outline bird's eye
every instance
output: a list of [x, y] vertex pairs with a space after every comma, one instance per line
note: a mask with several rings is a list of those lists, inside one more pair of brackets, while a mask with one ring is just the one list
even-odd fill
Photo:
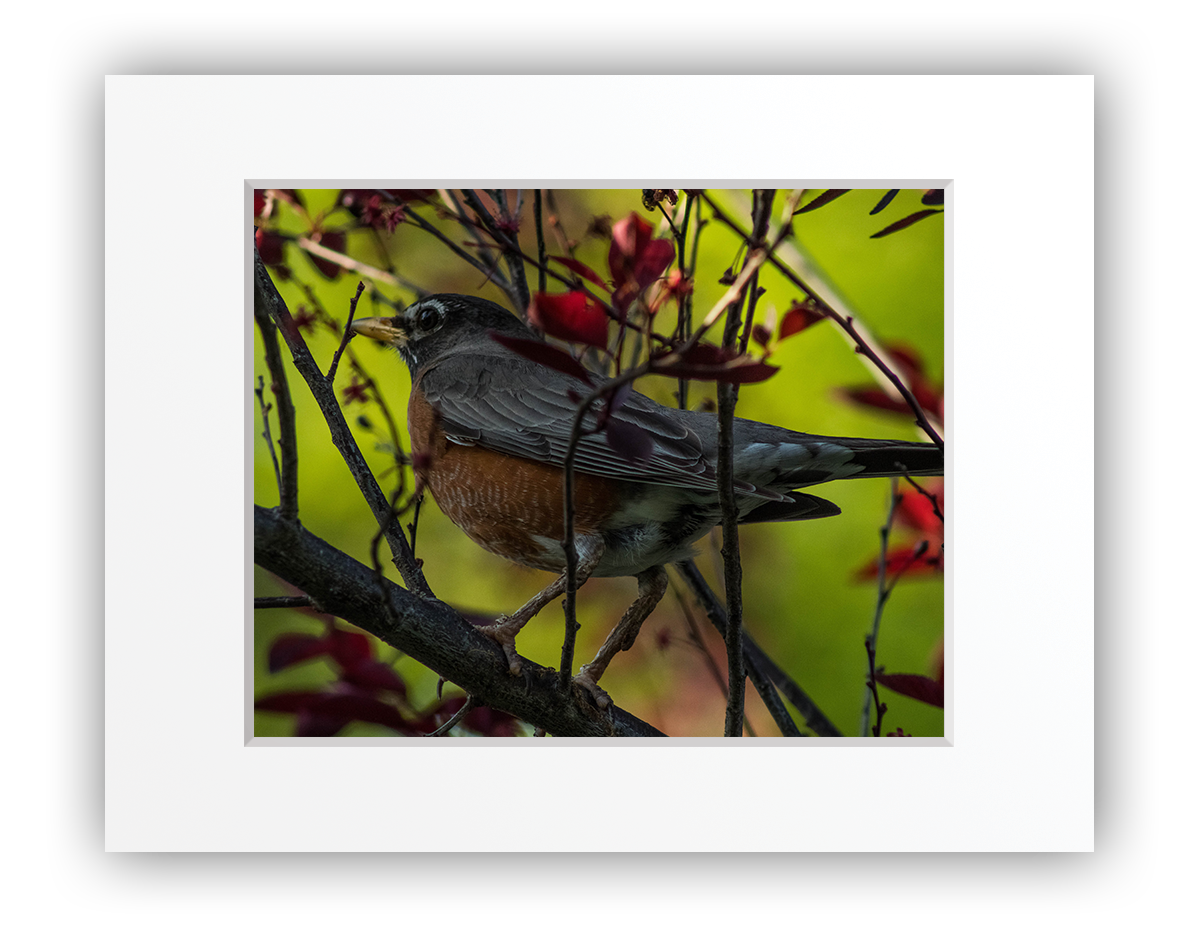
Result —
[[426, 306], [419, 311], [416, 317], [416, 324], [421, 331], [428, 332], [436, 328], [440, 324], [441, 317], [440, 313], [434, 308]]

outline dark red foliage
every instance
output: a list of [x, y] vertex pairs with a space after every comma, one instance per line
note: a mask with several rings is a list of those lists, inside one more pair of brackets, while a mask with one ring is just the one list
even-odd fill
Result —
[[278, 235], [260, 228], [255, 231], [255, 243], [264, 264], [274, 267], [283, 264], [283, 246], [285, 239]]
[[783, 317], [779, 326], [778, 337], [779, 341], [798, 333], [825, 319], [826, 315], [809, 305], [793, 299], [792, 306]]
[[579, 276], [600, 286], [605, 290], [610, 291], [610, 289], [605, 281], [601, 278], [597, 272], [582, 262], [572, 258], [555, 256], [550, 255], [548, 260], [562, 264]]
[[612, 226], [612, 242], [609, 249], [608, 262], [614, 289], [613, 302], [622, 317], [634, 300], [651, 284], [662, 276], [674, 259], [674, 243], [667, 239], [652, 239], [653, 227], [636, 214], [632, 213]]
[[774, 375], [779, 368], [735, 351], [704, 342], [698, 342], [683, 351], [670, 353], [652, 362], [651, 371], [676, 378], [746, 384], [764, 381]]
[[931, 216], [941, 214], [944, 210], [932, 209], [926, 209], [917, 212], [895, 222], [869, 237], [876, 239], [884, 237], [909, 227], [914, 224]]
[[[915, 351], [902, 345], [885, 345], [885, 349], [891, 358], [894, 366], [922, 409], [928, 414], [940, 420], [944, 419], [944, 405], [943, 388], [933, 385], [927, 377], [922, 359]], [[875, 386], [845, 388], [841, 393], [844, 397], [858, 404], [901, 414], [909, 419], [913, 414], [911, 408], [901, 396], [891, 394]]]
[[495, 340], [514, 352], [545, 366], [558, 370], [591, 385], [592, 381], [589, 373], [580, 363], [564, 350], [537, 340], [510, 336], [491, 331], [490, 336]]
[[581, 291], [573, 291], [562, 294], [536, 293], [528, 312], [529, 320], [533, 325], [547, 334], [574, 343], [580, 343], [603, 349], [607, 346], [610, 319], [603, 307]]
[[[326, 248], [339, 253], [345, 253], [346, 241], [344, 233], [338, 232], [321, 232], [313, 234], [313, 240]], [[309, 256], [319, 272], [329, 279], [334, 279], [341, 273], [343, 268], [336, 263], [309, 253]]]
[[795, 211], [796, 215], [807, 213], [822, 207], [851, 191], [847, 189], [828, 189], [810, 202]]
[[886, 674], [878, 671], [874, 677], [877, 682], [893, 691], [910, 697], [933, 706], [943, 708], [944, 704], [944, 683], [925, 676], [910, 674]]
[[[945, 509], [944, 485], [942, 479], [921, 480], [922, 486], [931, 498], [909, 487], [902, 491], [900, 501], [895, 511], [895, 528], [914, 534], [914, 538], [889, 546], [886, 562], [886, 576], [891, 579], [901, 575], [905, 577], [924, 577], [937, 576], [943, 573], [944, 522], [941, 518]], [[878, 564], [876, 556], [861, 567], [856, 574], [858, 580], [873, 580], [877, 578]]]

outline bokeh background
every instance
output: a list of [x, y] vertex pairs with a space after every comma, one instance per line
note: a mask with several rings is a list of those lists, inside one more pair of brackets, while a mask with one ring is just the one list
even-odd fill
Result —
[[[890, 495], [889, 479], [831, 483], [814, 491], [841, 506], [842, 516], [815, 521], [741, 528], [746, 629], [848, 737], [858, 735], [865, 687], [864, 639], [873, 619], [878, 587], [859, 575], [876, 558]], [[939, 387], [944, 377], [944, 224], [938, 215], [882, 238], [870, 237], [899, 218], [922, 210], [919, 190], [902, 190], [881, 214], [869, 215], [886, 190], [854, 190], [820, 209], [794, 218], [795, 237], [779, 254], [796, 247], [874, 339], [918, 354], [929, 381]], [[278, 202], [263, 225], [280, 236], [281, 256], [271, 275], [294, 315], [318, 304], [343, 322], [361, 275], [348, 271], [329, 276], [290, 238], [320, 233], [363, 264], [388, 268], [413, 287], [369, 280], [357, 316], [393, 314], [386, 300], [407, 304], [415, 298], [413, 288], [480, 295], [512, 309], [502, 292], [428, 233], [405, 221], [389, 232], [358, 228], [336, 189], [296, 190], [302, 210]], [[643, 629], [633, 649], [616, 657], [602, 682], [617, 704], [672, 736], [722, 736], [724, 645], [672, 570], [671, 590]], [[835, 325], [823, 322], [773, 345], [771, 361], [782, 369], [765, 383], [741, 387], [736, 414], [811, 433], [920, 440], [910, 418], [848, 401], [843, 390], [876, 385], [874, 374]], [[297, 407], [301, 521], [309, 531], [367, 564], [376, 525], [336, 449], [317, 407], [288, 363], [292, 395]], [[434, 593], [456, 607], [491, 614], [510, 613], [551, 580], [551, 575], [512, 564], [478, 548], [428, 501], [421, 510], [416, 550]], [[889, 672], [929, 674], [944, 635], [944, 586], [940, 576], [910, 574], [898, 582], [882, 619], [877, 661]], [[597, 228], [635, 212], [668, 237], [661, 215], [644, 209], [641, 190], [553, 190], [556, 230], [545, 228], [550, 253], [562, 254], [557, 233], [577, 242], [576, 256], [607, 278], [608, 241]], [[255, 695], [324, 686], [336, 677], [331, 665], [317, 659], [272, 674], [265, 663], [270, 644], [285, 632], [320, 633], [321, 623], [309, 613], [291, 610], [254, 611]], [[588, 661], [636, 593], [634, 578], [592, 580], [579, 591], [578, 663]], [[694, 302], [698, 318], [727, 290], [720, 278], [743, 258], [742, 239], [717, 221], [708, 221], [700, 231]], [[350, 402], [344, 410], [368, 462], [388, 495], [397, 479], [382, 416], [375, 407]], [[384, 389], [403, 436], [409, 377], [397, 353], [357, 338], [348, 349]], [[269, 383], [259, 334], [254, 324], [254, 382], [246, 384], [254, 456], [254, 502], [267, 507], [279, 503], [276, 480], [252, 392], [260, 375]], [[943, 735], [943, 711], [884, 689], [888, 709], [882, 730], [930, 737]], [[517, 641], [521, 654], [542, 664], [557, 665], [562, 635], [561, 607], [554, 602], [526, 627]], [[375, 654], [402, 674], [410, 704], [429, 709], [438, 702], [436, 674], [375, 640]], [[761, 270], [758, 321], [781, 316], [802, 293], [768, 264]], [[718, 530], [698, 547], [698, 563], [715, 589], [723, 587]], [[303, 333], [320, 367], [326, 370], [340, 338], [318, 324]], [[295, 716], [258, 710], [255, 731], [258, 736], [292, 736]], [[711, 191], [720, 207], [749, 228], [750, 191]], [[749, 685], [747, 718], [756, 736], [777, 736], [776, 727]], [[536, 253], [531, 191], [525, 191], [518, 235], [526, 253]], [[676, 381], [649, 376], [637, 388], [673, 405]], [[297, 593], [255, 567], [255, 596]], [[689, 407], [715, 400], [712, 383], [690, 384]], [[394, 736], [386, 727], [354, 722], [342, 735]], [[337, 376], [339, 390], [353, 380], [345, 360]], [[453, 240], [465, 240], [461, 230], [439, 222]], [[436, 222], [435, 206], [420, 206], [421, 214]], [[912, 539], [898, 527], [891, 543]], [[536, 268], [527, 268], [530, 289], [536, 287]], [[462, 694], [447, 683], [444, 697]]]

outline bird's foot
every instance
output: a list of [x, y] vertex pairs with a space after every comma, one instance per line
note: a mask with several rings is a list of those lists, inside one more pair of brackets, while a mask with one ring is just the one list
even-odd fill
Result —
[[478, 628], [482, 634], [500, 645], [508, 661], [510, 675], [521, 676], [523, 659], [516, 651], [514, 643], [519, 627], [513, 625], [510, 617], [503, 615], [495, 623]]
[[612, 699], [598, 684], [598, 680], [602, 674], [602, 670], [597, 668], [593, 662], [581, 667], [580, 671], [573, 677], [573, 682], [587, 694], [598, 709], [605, 710], [612, 706]]

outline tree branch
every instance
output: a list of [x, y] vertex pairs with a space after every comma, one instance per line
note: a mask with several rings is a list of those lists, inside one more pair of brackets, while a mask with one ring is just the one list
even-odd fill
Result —
[[[277, 510], [254, 506], [255, 563], [306, 592], [320, 609], [345, 620], [404, 652], [458, 686], [481, 702], [512, 714], [557, 736], [661, 736], [661, 732], [617, 707], [610, 708], [607, 716], [580, 706], [571, 695], [558, 690], [555, 670], [525, 661], [523, 677], [511, 676], [501, 647], [484, 637], [451, 607], [434, 599], [423, 599], [387, 580], [380, 584], [372, 570], [313, 535], [298, 524], [284, 519]], [[388, 596], [389, 607], [380, 600], [384, 592]]]

